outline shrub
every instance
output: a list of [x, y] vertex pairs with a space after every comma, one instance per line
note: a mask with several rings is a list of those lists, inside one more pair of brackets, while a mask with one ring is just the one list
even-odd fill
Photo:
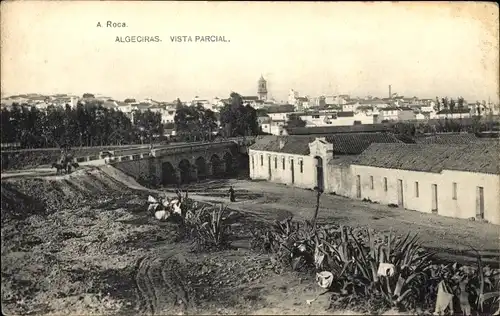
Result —
[[230, 234], [229, 230], [230, 226], [229, 223], [230, 219], [236, 212], [228, 212], [227, 207], [221, 204], [219, 207], [215, 206], [203, 206], [199, 208], [193, 208], [187, 211], [185, 217], [184, 225], [193, 241], [196, 251], [219, 250], [227, 249], [230, 245], [229, 240]]

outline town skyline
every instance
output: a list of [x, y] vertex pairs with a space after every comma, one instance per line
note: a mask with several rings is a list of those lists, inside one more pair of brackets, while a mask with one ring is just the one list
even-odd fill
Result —
[[[284, 3], [235, 4], [227, 3], [145, 3], [138, 6], [133, 3], [120, 3], [120, 10], [116, 10], [115, 3], [79, 2], [69, 4], [33, 2], [3, 4], [2, 16], [4, 36], [2, 50], [2, 97], [26, 93], [54, 94], [61, 93], [81, 95], [85, 93], [108, 95], [114, 98], [149, 98], [168, 101], [176, 99], [187, 100], [197, 96], [202, 98], [227, 97], [233, 91], [245, 95], [256, 95], [258, 77], [262, 74], [268, 83], [269, 97], [285, 101], [290, 89], [312, 96], [344, 94], [360, 96], [388, 97], [387, 85], [392, 84], [394, 92], [407, 97], [434, 98], [438, 96], [461, 96], [468, 100], [489, 100], [498, 103], [498, 29], [498, 12], [486, 4], [467, 3], [439, 5], [398, 4]], [[231, 43], [171, 43], [169, 37], [176, 35], [198, 34], [202, 31], [225, 36]], [[115, 43], [115, 35], [160, 35], [162, 43]], [[97, 21], [127, 22], [127, 28], [96, 28]], [[14, 17], [21, 12], [28, 23], [16, 22]], [[294, 23], [294, 17], [300, 17], [300, 23]], [[247, 21], [256, 21], [252, 26], [247, 26]]]

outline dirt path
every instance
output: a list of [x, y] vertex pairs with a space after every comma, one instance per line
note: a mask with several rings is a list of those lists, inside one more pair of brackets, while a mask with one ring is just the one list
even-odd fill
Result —
[[[6, 198], [13, 199], [11, 204], [2, 205], [2, 308], [11, 314], [84, 315], [118, 314], [123, 315], [206, 314], [251, 314], [352, 315], [357, 313], [327, 311], [330, 297], [326, 294], [310, 305], [305, 303], [321, 292], [313, 277], [291, 272], [276, 273], [271, 256], [256, 253], [244, 248], [204, 254], [191, 253], [187, 244], [172, 241], [174, 230], [170, 224], [157, 222], [146, 210], [146, 199], [148, 194], [168, 191], [145, 189], [133, 179], [110, 166], [81, 168], [70, 175], [46, 175], [41, 169], [25, 176], [2, 179], [2, 204]], [[358, 226], [368, 226], [383, 231], [391, 229], [401, 234], [411, 231], [419, 232], [425, 247], [438, 249], [444, 259], [454, 255], [462, 261], [473, 260], [472, 253], [468, 251], [467, 243], [490, 255], [490, 261], [498, 255], [498, 226], [412, 212], [326, 195], [321, 200], [320, 221]], [[227, 190], [231, 184], [237, 191], [237, 201], [229, 206], [247, 215], [241, 225], [242, 229], [259, 221], [269, 221], [282, 218], [292, 214], [301, 219], [310, 218], [314, 210], [315, 192], [266, 183], [243, 180], [204, 181], [189, 187], [189, 195], [195, 200], [228, 203]], [[25, 195], [50, 203], [52, 211], [45, 213]], [[18, 212], [4, 222], [4, 211], [9, 208]]]
[[[478, 250], [485, 260], [496, 266], [500, 260], [500, 231], [499, 226], [491, 224], [452, 218], [389, 207], [384, 205], [353, 200], [333, 195], [322, 195], [320, 204], [319, 223], [333, 223], [346, 225], [354, 227], [368, 227], [381, 231], [387, 231], [391, 230], [399, 234], [403, 235], [409, 232], [418, 233], [423, 246], [429, 249], [439, 252], [438, 258], [470, 263], [475, 261], [475, 253], [471, 247]], [[210, 181], [208, 187], [190, 195], [196, 198], [215, 202], [228, 202], [225, 192], [230, 184], [237, 190], [237, 203], [231, 203], [230, 207], [250, 213], [268, 220], [279, 219], [290, 214], [302, 219], [310, 219], [313, 215], [316, 198], [316, 192], [258, 181], [240, 180], [230, 180], [226, 181]], [[198, 191], [198, 188], [207, 184], [191, 185], [191, 191]]]

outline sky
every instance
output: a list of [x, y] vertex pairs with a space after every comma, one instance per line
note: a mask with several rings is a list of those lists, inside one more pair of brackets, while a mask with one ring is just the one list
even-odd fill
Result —
[[[226, 97], [233, 91], [246, 95], [256, 95], [257, 81], [262, 74], [268, 81], [269, 96], [279, 100], [286, 100], [290, 88], [298, 91], [300, 95], [347, 94], [358, 96], [388, 96], [388, 84], [400, 95], [433, 98], [437, 96], [463, 97], [467, 100], [491, 100], [497, 103], [499, 92], [499, 24], [498, 7], [493, 3], [384, 3], [260, 2], [256, 3], [160, 2], [56, 2], [35, 1], [1, 3], [1, 96], [25, 93], [69, 93], [79, 95], [87, 92], [109, 96], [119, 100], [130, 97], [170, 101], [175, 99], [190, 100], [197, 95], [201, 98]], [[159, 36], [162, 42], [136, 43], [116, 42], [116, 38], [126, 36]], [[195, 42], [195, 36], [224, 36], [229, 42]], [[194, 42], [172, 42], [170, 36], [191, 36]], [[126, 27], [106, 27], [106, 21], [125, 23]]]

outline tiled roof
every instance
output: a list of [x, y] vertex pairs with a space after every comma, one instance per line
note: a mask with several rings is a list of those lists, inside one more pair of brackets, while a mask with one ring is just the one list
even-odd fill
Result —
[[373, 104], [382, 104], [386, 103], [382, 100], [378, 99], [373, 99], [371, 100], [360, 100], [359, 103], [362, 104], [368, 104], [366, 105]]
[[[400, 141], [390, 134], [382, 133], [361, 133], [359, 134], [340, 134], [330, 135], [325, 138], [328, 142], [333, 144], [333, 152], [337, 155], [356, 155], [362, 153], [371, 143], [398, 143]], [[287, 153], [301, 155], [309, 155], [309, 143], [313, 142], [316, 138], [316, 136], [297, 135], [290, 135], [288, 136], [262, 136], [257, 138], [255, 144], [250, 147], [250, 149], [262, 151]], [[284, 141], [284, 146], [280, 150], [280, 140]]]
[[290, 104], [282, 104], [278, 105], [273, 105], [268, 108], [268, 113], [285, 113], [294, 112], [294, 106]]
[[483, 143], [471, 143], [466, 145], [418, 144], [371, 144], [356, 160], [355, 164], [384, 168], [411, 170], [415, 171], [439, 173], [443, 170], [452, 170], [494, 174], [498, 174], [498, 156], [500, 145], [488, 142]]
[[354, 116], [354, 112], [350, 111], [346, 111], [344, 112], [337, 112], [337, 117], [352, 117]]
[[466, 144], [478, 141], [478, 138], [474, 134], [466, 133], [462, 133], [458, 134], [454, 133], [455, 134], [438, 134], [430, 136], [418, 137], [414, 138], [416, 143], [425, 144]]
[[[302, 136], [261, 136], [256, 138], [256, 142], [249, 148], [253, 150], [282, 153], [287, 153], [301, 155], [309, 155], [309, 143], [313, 141], [316, 137]], [[284, 146], [280, 150], [280, 140], [284, 140]]]
[[358, 107], [357, 106], [357, 110], [372, 110], [374, 109], [373, 106], [367, 105], [363, 105]]
[[377, 132], [392, 131], [391, 124], [387, 123], [388, 124], [365, 124], [345, 126], [333, 126], [311, 127], [306, 127], [288, 128], [286, 132], [290, 135], [320, 135], [338, 133], [349, 133], [372, 132]]
[[328, 142], [333, 144], [333, 149], [335, 154], [349, 155], [353, 155], [360, 154], [373, 143], [401, 143], [401, 141], [391, 134], [387, 133], [356, 133], [354, 134], [334, 134], [325, 137]]

